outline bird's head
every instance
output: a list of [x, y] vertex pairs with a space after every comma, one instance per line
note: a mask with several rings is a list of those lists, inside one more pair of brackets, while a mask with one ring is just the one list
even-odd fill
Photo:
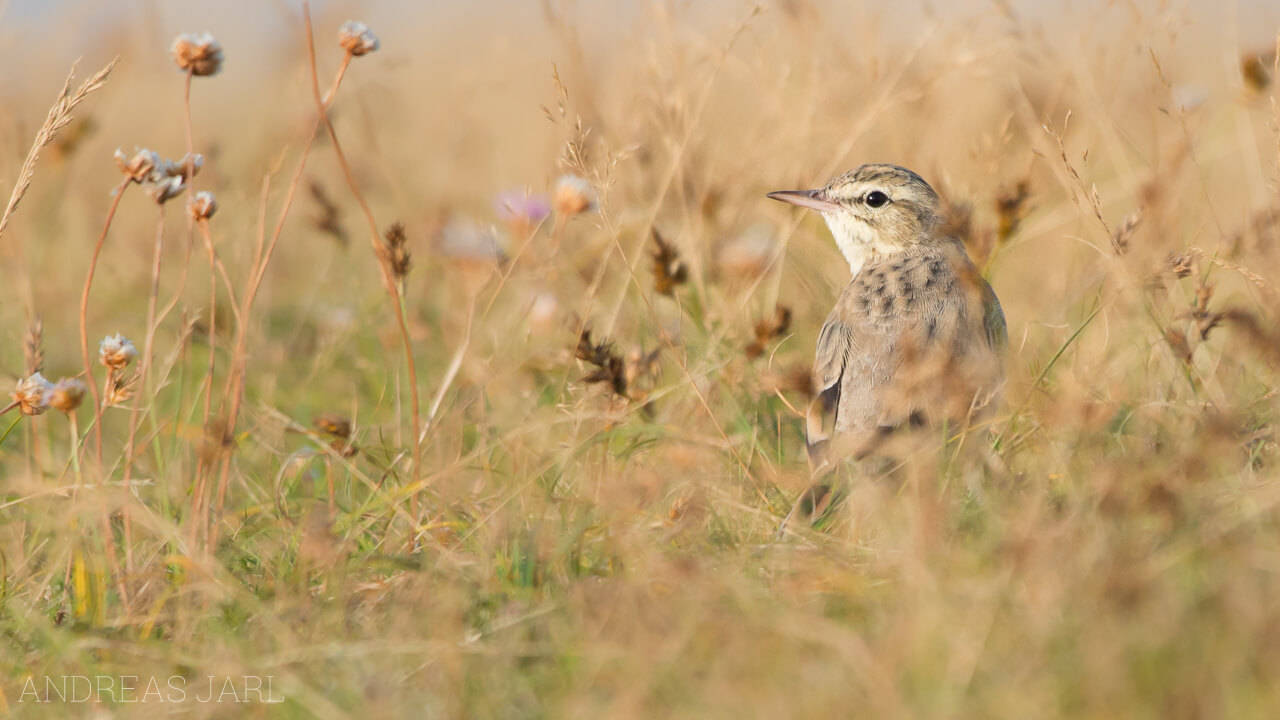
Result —
[[770, 192], [767, 197], [818, 211], [822, 215], [855, 275], [868, 260], [877, 260], [907, 252], [913, 248], [938, 242], [934, 232], [939, 220], [938, 196], [925, 180], [910, 170], [896, 165], [866, 164], [837, 177], [820, 189]]

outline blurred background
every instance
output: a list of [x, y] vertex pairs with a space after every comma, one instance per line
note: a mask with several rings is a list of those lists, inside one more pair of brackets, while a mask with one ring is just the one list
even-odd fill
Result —
[[[324, 132], [317, 138], [249, 327], [249, 369], [221, 546], [191, 555], [179, 541], [203, 437], [191, 390], [207, 359], [208, 271], [176, 205], [166, 211], [162, 299], [177, 298], [156, 340], [166, 378], [150, 407], [158, 451], [138, 460], [143, 490], [103, 501], [139, 510], [138, 568], [123, 577], [101, 558], [90, 613], [61, 578], [95, 512], [67, 505], [66, 427], [57, 416], [22, 424], [0, 447], [0, 627], [23, 650], [0, 660], [0, 702], [33, 673], [278, 673], [295, 716], [656, 717], [913, 717], [1270, 717], [1280, 700], [1280, 497], [1275, 480], [1280, 248], [1280, 2], [743, 2], [419, 2], [314, 2], [319, 86], [339, 68], [338, 26], [361, 19], [380, 37], [381, 49], [351, 63], [330, 114], [380, 231], [402, 221], [414, 261], [403, 291], [424, 409], [433, 416], [421, 479], [406, 477], [407, 383], [396, 327], [362, 217]], [[79, 373], [78, 303], [91, 249], [120, 176], [111, 153], [145, 146], [173, 159], [184, 154], [183, 79], [168, 50], [178, 32], [212, 32], [227, 56], [221, 74], [192, 82], [193, 146], [207, 158], [195, 186], [218, 194], [212, 239], [238, 293], [248, 280], [261, 220], [273, 225], [315, 114], [298, 2], [0, 1], [0, 178], [8, 188], [74, 61], [81, 80], [118, 57], [106, 87], [89, 97], [38, 164], [33, 185], [0, 242], [0, 382], [25, 375], [22, 347], [35, 315], [43, 317], [46, 375]], [[849, 496], [835, 526], [775, 544], [776, 525], [808, 482], [802, 419], [816, 334], [849, 273], [820, 219], [765, 199], [767, 191], [810, 187], [871, 161], [900, 163], [921, 173], [947, 201], [948, 221], [1002, 298], [1011, 342], [1005, 409], [980, 432], [920, 455], [902, 481], [845, 473]], [[143, 337], [157, 209], [137, 192], [122, 201], [95, 278], [87, 334]], [[571, 217], [513, 218], [502, 197], [549, 199], [564, 175], [584, 178], [596, 203]], [[355, 422], [351, 464], [327, 464], [296, 428], [328, 412]], [[583, 322], [613, 344], [628, 390], [611, 392], [577, 347]], [[657, 230], [687, 271], [671, 288], [654, 268]], [[123, 413], [108, 413], [108, 449], [119, 454]], [[221, 354], [236, 326], [218, 307]], [[421, 516], [403, 521], [409, 496], [421, 498]]]

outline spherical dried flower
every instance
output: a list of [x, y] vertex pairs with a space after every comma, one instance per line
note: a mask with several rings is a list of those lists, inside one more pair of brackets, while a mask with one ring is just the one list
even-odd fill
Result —
[[349, 21], [339, 28], [339, 45], [353, 56], [362, 56], [379, 49], [379, 40], [363, 22]]
[[558, 214], [568, 217], [586, 212], [593, 211], [596, 207], [596, 197], [589, 182], [580, 176], [569, 174], [562, 176], [557, 180], [553, 196], [553, 204]]
[[17, 404], [22, 414], [30, 416], [42, 414], [49, 408], [49, 395], [53, 385], [38, 372], [19, 380], [14, 391], [10, 396]]
[[188, 71], [197, 76], [211, 76], [219, 73], [224, 58], [221, 46], [211, 34], [207, 33], [196, 34], [184, 33], [176, 37], [171, 47], [171, 52], [177, 65], [184, 71]]
[[114, 154], [118, 167], [135, 182], [140, 183], [145, 182], [162, 163], [161, 157], [153, 151], [145, 149], [137, 149], [131, 158], [127, 158], [121, 149], [117, 149]]
[[188, 212], [194, 220], [206, 220], [212, 217], [216, 213], [218, 206], [215, 196], [210, 191], [201, 191], [188, 199], [187, 206]]
[[133, 343], [119, 334], [106, 337], [101, 341], [99, 351], [99, 360], [102, 365], [117, 371], [124, 369], [138, 355]]
[[72, 378], [64, 378], [55, 383], [47, 394], [48, 406], [65, 413], [69, 413], [75, 410], [81, 403], [87, 387], [82, 381]]

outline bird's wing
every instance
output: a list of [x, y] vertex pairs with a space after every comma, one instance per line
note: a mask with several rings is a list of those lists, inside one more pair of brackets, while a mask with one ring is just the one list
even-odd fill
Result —
[[990, 347], [997, 350], [1002, 350], [1007, 347], [1008, 341], [1006, 320], [1000, 303], [989, 283], [983, 279], [981, 284], [984, 319], [984, 326]]
[[842, 377], [850, 356], [852, 335], [851, 329], [833, 312], [822, 328], [817, 345], [813, 374], [814, 386], [816, 393], [808, 408], [807, 417], [807, 448], [810, 461], [815, 468], [821, 466], [826, 448], [835, 431], [842, 389]]

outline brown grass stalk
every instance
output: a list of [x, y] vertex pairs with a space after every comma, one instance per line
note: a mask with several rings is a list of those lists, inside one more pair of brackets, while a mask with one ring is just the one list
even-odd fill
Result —
[[129, 495], [133, 464], [138, 454], [135, 449], [141, 406], [144, 396], [149, 396], [148, 389], [150, 368], [154, 350], [158, 298], [163, 247], [164, 223], [164, 207], [161, 203], [158, 207], [152, 270], [152, 280], [148, 300], [148, 308], [144, 342], [138, 373], [138, 389], [134, 396], [130, 416], [129, 428], [124, 457], [123, 485], [127, 499], [122, 511], [123, 523], [123, 541], [125, 545], [125, 564], [127, 572], [133, 573]]
[[[327, 109], [319, 90], [313, 33], [309, 10], [309, 3], [303, 2], [303, 14], [306, 33], [312, 93], [322, 121], [325, 126], [347, 183], [369, 223], [373, 248], [395, 311], [404, 348], [408, 369], [411, 410], [412, 451], [411, 476], [413, 483], [419, 478], [421, 454], [421, 418], [417, 376], [410, 335], [405, 317], [402, 298], [397, 285], [386, 263], [382, 262], [379, 255], [379, 228], [369, 206], [360, 190], [343, 152], [334, 127], [328, 116]], [[416, 494], [411, 497], [411, 513], [417, 522]]]
[[114, 58], [110, 63], [72, 92], [71, 87], [77, 64], [73, 63], [57, 100], [50, 109], [45, 120], [37, 134], [21, 169], [16, 183], [4, 212], [0, 219], [0, 236], [2, 236], [11, 218], [31, 184], [41, 151], [53, 141], [59, 131], [72, 121], [73, 116], [70, 112], [90, 94], [104, 86], [108, 76], [114, 67], [116, 61]]
[[89, 296], [97, 265], [106, 237], [119, 204], [124, 193], [131, 183], [131, 179], [126, 176], [113, 192], [112, 200], [91, 257], [81, 297], [79, 311], [79, 330], [82, 359], [84, 364], [84, 375], [94, 401], [94, 421], [93, 425], [96, 462], [100, 469], [102, 462], [102, 397], [93, 374], [93, 367], [88, 345], [87, 330], [87, 312]]

